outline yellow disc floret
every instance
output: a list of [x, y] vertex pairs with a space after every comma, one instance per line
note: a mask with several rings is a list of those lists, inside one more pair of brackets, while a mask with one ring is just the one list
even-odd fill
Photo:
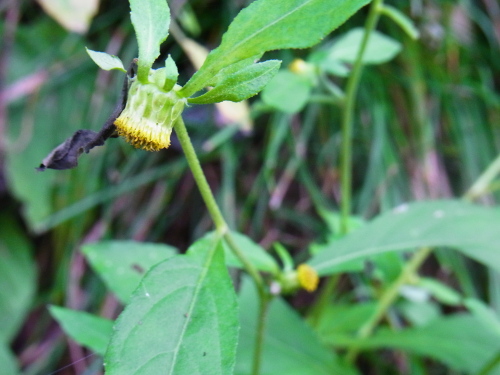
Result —
[[309, 292], [312, 292], [316, 290], [319, 282], [319, 278], [316, 270], [310, 266], [306, 264], [300, 264], [297, 268], [297, 273], [298, 281], [301, 287]]
[[143, 84], [133, 78], [129, 89], [127, 101], [125, 108], [114, 123], [116, 125], [118, 134], [135, 147], [144, 149], [150, 151], [158, 151], [164, 148], [168, 148], [170, 144], [170, 137], [174, 122], [181, 113], [187, 100], [177, 97], [176, 88], [166, 93], [154, 84]]

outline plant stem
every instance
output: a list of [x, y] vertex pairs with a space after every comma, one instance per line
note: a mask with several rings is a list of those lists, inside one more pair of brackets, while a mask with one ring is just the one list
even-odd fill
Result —
[[352, 165], [352, 144], [353, 122], [355, 102], [363, 65], [363, 55], [367, 45], [370, 35], [374, 30], [378, 20], [383, 2], [383, 0], [374, 0], [371, 5], [367, 21], [365, 27], [364, 35], [352, 70], [347, 83], [345, 101], [342, 116], [342, 135], [341, 158], [341, 227], [342, 233], [346, 234], [349, 229], [349, 218], [351, 213]]
[[235, 242], [231, 235], [226, 222], [219, 208], [201, 167], [199, 160], [193, 147], [183, 119], [179, 116], [174, 125], [176, 133], [187, 160], [189, 166], [193, 174], [196, 183], [216, 228], [216, 230], [227, 242], [230, 248], [235, 255], [241, 262], [246, 270], [255, 282], [260, 294], [263, 295], [265, 288], [264, 282], [257, 269], [248, 260]]
[[247, 272], [252, 278], [258, 290], [260, 302], [260, 307], [256, 337], [252, 374], [258, 375], [260, 368], [261, 356], [263, 344], [266, 314], [270, 299], [263, 279], [258, 271], [239, 248], [233, 238], [226, 222], [219, 208], [204, 174], [197, 156], [182, 118], [179, 116], [174, 125], [176, 133], [187, 160], [189, 166], [193, 174], [196, 183], [216, 228], [217, 233], [224, 238], [233, 253], [240, 261]]
[[500, 174], [500, 155], [498, 155], [496, 159], [492, 162], [465, 194], [463, 198], [467, 200], [473, 200], [488, 191], [492, 181], [494, 179]]
[[252, 375], [259, 375], [260, 371], [264, 339], [265, 327], [266, 326], [268, 307], [272, 297], [269, 295], [265, 296], [261, 296], [260, 300], [259, 309], [259, 313], [257, 323], [257, 328], [254, 348], [254, 352], [252, 366]]
[[228, 232], [228, 227], [218, 206], [204, 174], [197, 156], [184, 123], [183, 119], [179, 116], [174, 125], [175, 130], [180, 143], [186, 157], [187, 161], [204, 202], [215, 225], [217, 232], [222, 236]]
[[[411, 280], [415, 273], [431, 252], [431, 248], [426, 247], [418, 250], [414, 253], [411, 259], [405, 266], [402, 272], [383, 294], [378, 302], [376, 309], [370, 318], [359, 330], [356, 336], [361, 339], [369, 337], [373, 332], [377, 325], [398, 296], [400, 287]], [[348, 352], [346, 355], [346, 360], [350, 363], [354, 362], [359, 352], [359, 348], [353, 347]]]

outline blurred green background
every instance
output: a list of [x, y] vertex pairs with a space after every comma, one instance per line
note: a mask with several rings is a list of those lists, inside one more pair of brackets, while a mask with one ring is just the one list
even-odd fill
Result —
[[[0, 3], [0, 359], [0, 363], [11, 363], [13, 355], [25, 374], [48, 374], [68, 364], [72, 365], [57, 374], [95, 374], [100, 372], [100, 360], [93, 356], [74, 363], [89, 353], [66, 338], [45, 307], [50, 303], [115, 318], [121, 307], [89, 270], [79, 250], [83, 244], [106, 239], [126, 239], [166, 243], [183, 250], [212, 226], [174, 136], [170, 149], [155, 153], [138, 150], [116, 138], [80, 157], [78, 169], [40, 172], [34, 171], [48, 152], [80, 128], [98, 130], [114, 108], [124, 75], [102, 71], [88, 58], [84, 47], [117, 55], [126, 63], [136, 57], [137, 46], [130, 21], [127, 0], [72, 2], [68, 0], [39, 1], [5, 0]], [[366, 219], [405, 201], [461, 196], [496, 157], [500, 148], [500, 6], [497, 0], [459, 1], [387, 0], [414, 20], [422, 37], [415, 43], [390, 21], [382, 18], [378, 29], [402, 44], [402, 51], [390, 63], [365, 67], [356, 105], [353, 178], [354, 214]], [[219, 107], [193, 105], [183, 114], [208, 179], [231, 226], [268, 248], [277, 240], [293, 251], [297, 261], [306, 259], [308, 246], [331, 235], [332, 217], [339, 205], [340, 110], [331, 93], [345, 87], [345, 78], [326, 74], [319, 75], [307, 104], [299, 113], [286, 113], [255, 97], [244, 107], [229, 108], [240, 121], [229, 120]], [[249, 1], [211, 0], [169, 0], [173, 19], [186, 36], [208, 49], [215, 48], [231, 20]], [[465, 294], [481, 296], [500, 312], [500, 293], [496, 277], [485, 278], [478, 265], [442, 257], [427, 271], [462, 290]], [[305, 59], [354, 27], [363, 26], [366, 13], [364, 9], [312, 50], [274, 51], [271, 57], [282, 59], [284, 69], [296, 58]], [[172, 55], [179, 68], [181, 85], [196, 71], [190, 58], [195, 50], [176, 41], [182, 34], [178, 31], [163, 44], [162, 56]], [[310, 297], [299, 294], [290, 301], [299, 308], [307, 306]], [[496, 184], [482, 202], [494, 205], [498, 197]]]

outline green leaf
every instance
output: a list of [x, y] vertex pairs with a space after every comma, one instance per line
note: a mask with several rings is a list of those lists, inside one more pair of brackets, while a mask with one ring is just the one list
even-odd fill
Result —
[[166, 0], [130, 0], [131, 14], [131, 20], [135, 30], [139, 48], [138, 75], [139, 82], [147, 83], [148, 79], [149, 71], [160, 53], [160, 44], [167, 39], [170, 21], [170, 11]]
[[126, 70], [123, 65], [122, 61], [116, 56], [108, 54], [104, 52], [100, 52], [91, 50], [86, 47], [86, 50], [91, 59], [103, 70], [109, 70], [116, 69], [121, 71], [126, 72]]
[[355, 346], [365, 350], [384, 348], [390, 348], [398, 350], [404, 350], [422, 356], [437, 359], [453, 369], [470, 373], [476, 373], [500, 351], [500, 335], [496, 332], [492, 331], [488, 325], [476, 317], [468, 314], [457, 314], [455, 315], [434, 319], [428, 325], [399, 331], [387, 328], [381, 328], [371, 337], [364, 339], [353, 338], [343, 335], [333, 335], [328, 338], [323, 337], [329, 342], [336, 346], [343, 347]]
[[290, 48], [307, 48], [319, 42], [329, 33], [343, 23], [360, 8], [371, 0], [257, 0], [241, 11], [231, 24], [228, 30], [223, 36], [220, 46], [211, 52], [200, 69], [190, 80], [179, 93], [186, 98], [205, 87], [207, 82], [223, 68], [242, 60], [271, 50]]
[[448, 286], [437, 280], [429, 278], [420, 278], [418, 282], [418, 286], [422, 287], [430, 292], [433, 297], [438, 301], [444, 304], [455, 306], [461, 304], [462, 300], [462, 296], [456, 291]]
[[[249, 262], [253, 264], [258, 270], [275, 274], [279, 272], [279, 266], [272, 256], [263, 248], [245, 235], [237, 232], [231, 232], [232, 238], [241, 251], [245, 255]], [[214, 241], [216, 234], [217, 233], [213, 232], [206, 235], [195, 243], [188, 249], [187, 254], [195, 256], [201, 256], [206, 251], [207, 245]], [[241, 263], [232, 252], [228, 244], [224, 240], [223, 245], [226, 264], [231, 267], [243, 268]]]
[[131, 241], [109, 241], [85, 245], [82, 250], [95, 272], [99, 274], [108, 287], [123, 303], [127, 303], [130, 299], [132, 293], [138, 286], [142, 278], [151, 267], [175, 255], [177, 251], [172, 247], [164, 244], [142, 243]]
[[[314, 375], [327, 375], [335, 374], [344, 375], [357, 374], [354, 369], [343, 366], [339, 358], [328, 348], [321, 343], [316, 335], [300, 316], [281, 299], [277, 298], [271, 302], [267, 318], [260, 374]], [[258, 313], [259, 299], [255, 288], [249, 279], [245, 279], [242, 285], [240, 293], [240, 322], [241, 326], [235, 375], [246, 375], [251, 373], [256, 330], [256, 324]]]
[[[401, 44], [393, 39], [388, 37], [377, 31], [373, 31], [370, 35], [362, 60], [364, 64], [381, 64], [389, 61], [395, 57], [400, 52], [402, 48]], [[355, 62], [364, 34], [364, 28], [355, 28], [337, 40], [334, 44], [324, 64], [328, 64], [333, 61], [343, 61], [351, 64]]]
[[468, 298], [464, 300], [464, 304], [471, 313], [490, 327], [490, 329], [500, 335], [500, 321], [498, 316], [496, 312], [490, 306], [486, 305], [483, 301], [473, 298]]
[[15, 357], [9, 348], [6, 344], [0, 341], [0, 354], [1, 374], [4, 375], [16, 375], [20, 373], [18, 364]]
[[389, 5], [383, 4], [381, 8], [381, 13], [387, 16], [393, 20], [411, 39], [415, 40], [419, 38], [419, 32], [413, 23], [411, 19], [407, 17], [407, 16], [397, 9]]
[[258, 54], [260, 55], [253, 56], [249, 58], [239, 61], [226, 67], [222, 69], [207, 82], [206, 86], [214, 87], [220, 84], [222, 80], [224, 80], [226, 76], [228, 76], [238, 72], [239, 71], [256, 63], [262, 56], [262, 54]]
[[262, 99], [264, 103], [286, 113], [297, 113], [304, 107], [309, 99], [312, 87], [308, 78], [288, 71], [280, 71], [269, 83], [262, 92]]
[[31, 306], [36, 287], [37, 274], [34, 262], [31, 255], [32, 251], [31, 245], [22, 230], [16, 225], [14, 220], [10, 217], [1, 215], [0, 220], [0, 322], [0, 342], [10, 342], [18, 330]]
[[166, 78], [165, 83], [163, 87], [164, 91], [169, 91], [174, 87], [177, 82], [179, 74], [178, 69], [174, 61], [171, 57], [170, 55], [169, 55], [165, 62], [166, 76]]
[[178, 255], [159, 264], [146, 275], [133, 295], [130, 303], [117, 320], [111, 342], [105, 357], [106, 375], [148, 374], [191, 374], [224, 375], [233, 373], [238, 331], [237, 306], [235, 293], [225, 265], [222, 248], [219, 241], [212, 241], [211, 246], [205, 249], [205, 257]]
[[269, 60], [264, 62], [250, 65], [232, 74], [225, 76], [213, 89], [202, 95], [197, 97], [188, 99], [188, 103], [197, 104], [205, 104], [216, 103], [224, 101], [229, 101], [238, 102], [249, 98], [255, 95], [262, 90], [267, 83], [276, 75], [281, 64], [280, 60]]
[[317, 270], [320, 275], [334, 274], [345, 262], [356, 260], [364, 260], [382, 253], [392, 251], [400, 251], [424, 247], [447, 246], [458, 250], [466, 255], [495, 269], [500, 271], [500, 232], [497, 227], [500, 220], [500, 210], [496, 208], [487, 208], [456, 200], [419, 202], [402, 205], [389, 212], [382, 215], [360, 229], [337, 241], [333, 242], [312, 258], [308, 263]]
[[320, 337], [328, 337], [335, 333], [355, 333], [371, 316], [375, 312], [377, 304], [376, 302], [367, 302], [365, 303], [350, 304], [338, 303], [328, 305], [324, 308], [314, 323], [315, 329]]
[[78, 311], [56, 306], [49, 306], [50, 313], [62, 327], [65, 333], [81, 345], [86, 347], [103, 356], [110, 340], [113, 330], [113, 321], [84, 312]]

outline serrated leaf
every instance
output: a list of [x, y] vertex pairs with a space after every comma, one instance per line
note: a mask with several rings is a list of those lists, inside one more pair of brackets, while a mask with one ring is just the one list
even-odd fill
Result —
[[[391, 328], [379, 328], [373, 336], [365, 339], [359, 339], [341, 335], [332, 335], [328, 337], [323, 336], [324, 340], [337, 346], [343, 347], [355, 346], [361, 349], [368, 350], [387, 348], [407, 351], [422, 356], [437, 359], [453, 369], [472, 374], [476, 374], [500, 352], [500, 335], [478, 318], [469, 314], [455, 314], [457, 315], [437, 318], [424, 326], [395, 331]], [[492, 374], [499, 374], [496, 368]]]
[[85, 245], [82, 250], [95, 272], [97, 272], [106, 284], [109, 289], [124, 303], [128, 302], [132, 293], [138, 286], [142, 278], [151, 267], [175, 255], [177, 250], [170, 246], [162, 244], [144, 243], [129, 241], [105, 241], [98, 243]]
[[108, 54], [104, 52], [100, 52], [91, 50], [86, 47], [86, 50], [91, 59], [103, 70], [109, 70], [116, 69], [121, 71], [126, 72], [126, 70], [123, 65], [121, 59], [116, 56]]
[[280, 71], [268, 84], [263, 91], [261, 96], [264, 103], [270, 106], [286, 113], [297, 113], [306, 105], [309, 99], [312, 87], [310, 82], [306, 77], [295, 74], [289, 71]]
[[167, 39], [170, 21], [170, 11], [166, 0], [130, 0], [131, 14], [131, 20], [134, 27], [139, 47], [138, 78], [140, 82], [146, 83], [149, 75], [149, 71], [156, 59], [160, 53], [160, 44]]
[[[275, 274], [279, 271], [279, 267], [274, 258], [270, 256], [266, 250], [245, 235], [237, 232], [231, 232], [232, 238], [249, 262], [260, 271], [269, 272]], [[208, 244], [214, 241], [215, 232], [209, 233], [208, 234], [196, 242], [188, 249], [187, 254], [197, 256], [201, 256], [206, 249]], [[225, 256], [225, 261], [228, 266], [242, 268], [243, 266], [233, 253], [226, 241], [223, 241], [223, 245]]]
[[[329, 374], [350, 375], [358, 373], [353, 369], [343, 365], [334, 352], [322, 344], [317, 336], [313, 331], [304, 321], [286, 302], [279, 298], [275, 298], [271, 303], [268, 312], [264, 335], [263, 350], [261, 361], [261, 374], [314, 375]], [[235, 375], [246, 375], [251, 373], [258, 314], [259, 299], [256, 291], [249, 279], [244, 279], [240, 293], [240, 323], [241, 327]]]
[[211, 52], [200, 69], [190, 80], [179, 93], [184, 96], [188, 97], [205, 87], [207, 82], [223, 68], [241, 60], [272, 50], [288, 48], [306, 48], [318, 43], [322, 38], [344, 22], [360, 8], [371, 0], [334, 0], [330, 1], [318, 0], [256, 0], [238, 14], [223, 37], [220, 46]]
[[[364, 64], [381, 64], [389, 61], [395, 57], [400, 52], [402, 48], [401, 44], [395, 40], [377, 31], [373, 31], [370, 35], [362, 60]], [[355, 62], [364, 34], [364, 28], [354, 28], [335, 42], [332, 48], [325, 63], [326, 65], [331, 61], [343, 61], [351, 64]]]
[[312, 257], [308, 263], [316, 269], [320, 275], [334, 274], [347, 262], [357, 260], [364, 260], [382, 253], [392, 251], [401, 251], [423, 247], [431, 247], [444, 246], [458, 250], [464, 254], [496, 270], [500, 270], [500, 232], [497, 227], [500, 220], [500, 209], [483, 207], [456, 200], [444, 200], [438, 201], [416, 202], [399, 206], [390, 212], [386, 213], [375, 219], [360, 229], [339, 240], [333, 242], [319, 253]]
[[226, 269], [222, 248], [219, 240], [205, 250], [205, 257], [181, 255], [171, 258], [154, 267], [143, 279], [133, 295], [130, 303], [117, 320], [111, 342], [105, 357], [106, 375], [149, 374], [186, 374], [229, 375], [233, 372], [238, 330], [237, 305], [233, 286]]
[[10, 217], [1, 215], [0, 218], [0, 289], [0, 342], [9, 342], [17, 332], [26, 314], [31, 306], [36, 287], [37, 274], [35, 265], [31, 254], [32, 250], [31, 245], [22, 229], [16, 225], [15, 221]]
[[56, 306], [49, 306], [50, 313], [62, 327], [65, 333], [81, 345], [86, 347], [99, 354], [104, 355], [113, 331], [113, 321], [87, 313], [82, 311], [78, 311]]
[[207, 104], [225, 101], [239, 102], [255, 95], [262, 90], [267, 83], [271, 80], [278, 71], [282, 61], [276, 60], [269, 60], [264, 62], [250, 65], [234, 73], [224, 77], [213, 89], [202, 95], [197, 97], [188, 99], [188, 103], [197, 104]]

